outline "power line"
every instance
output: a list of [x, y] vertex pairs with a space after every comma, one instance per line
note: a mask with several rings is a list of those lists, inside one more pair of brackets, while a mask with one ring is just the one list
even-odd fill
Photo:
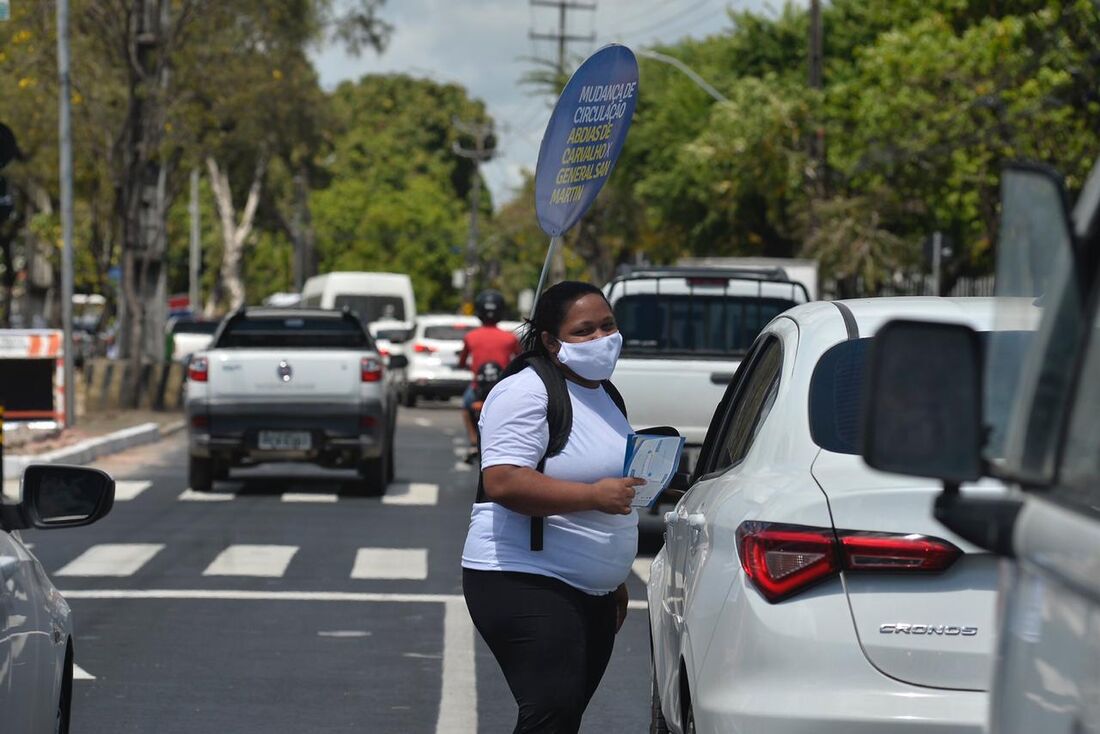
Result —
[[710, 18], [726, 12], [726, 8], [712, 9], [710, 13], [692, 16], [702, 10], [706, 10], [712, 0], [702, 0], [688, 7], [683, 11], [668, 17], [661, 21], [646, 25], [630, 30], [623, 31], [618, 37], [623, 38], [628, 38], [641, 36], [656, 31], [668, 31], [670, 27], [684, 26], [686, 20], [688, 26], [700, 23]]
[[568, 15], [569, 11], [584, 11], [593, 12], [597, 9], [596, 1], [587, 2], [580, 0], [529, 0], [530, 8], [551, 8], [557, 10], [558, 26], [556, 31], [544, 32], [537, 32], [533, 29], [529, 30], [529, 38], [534, 41], [539, 40], [554, 41], [557, 46], [556, 62], [555, 66], [556, 72], [555, 86], [563, 86], [567, 75], [566, 62], [568, 46], [570, 42], [581, 42], [594, 43], [596, 39], [595, 32], [583, 35], [569, 33]]

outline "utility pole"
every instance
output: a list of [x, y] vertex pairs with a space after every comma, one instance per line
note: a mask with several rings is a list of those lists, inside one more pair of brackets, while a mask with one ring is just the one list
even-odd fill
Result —
[[[556, 9], [558, 25], [556, 32], [538, 32], [529, 29], [529, 39], [534, 40], [551, 41], [556, 44], [555, 79], [553, 92], [555, 96], [563, 89], [568, 79], [567, 62], [568, 44], [572, 42], [593, 44], [596, 40], [595, 32], [585, 35], [573, 34], [569, 33], [568, 12], [572, 10], [594, 12], [597, 7], [596, 2], [579, 0], [529, 0], [529, 6]], [[565, 278], [564, 246], [553, 248], [554, 253], [550, 266], [549, 278], [553, 284]]]
[[64, 418], [66, 425], [71, 426], [76, 424], [75, 396], [76, 390], [74, 367], [73, 312], [74, 267], [73, 258], [73, 168], [71, 118], [71, 90], [69, 34], [69, 0], [57, 0], [57, 43], [59, 86], [59, 162], [61, 214], [63, 245], [61, 271], [61, 302], [63, 337]]
[[[826, 155], [824, 126], [817, 120], [809, 144], [809, 155], [811, 163], [812, 179], [810, 183], [810, 236], [817, 232], [818, 224], [815, 202], [826, 197]], [[810, 0], [809, 48], [809, 71], [808, 80], [810, 89], [820, 91], [824, 89], [823, 68], [823, 53], [824, 33], [822, 15], [821, 0]]]
[[491, 159], [493, 151], [490, 147], [493, 131], [491, 124], [467, 122], [456, 118], [452, 121], [455, 128], [462, 133], [474, 139], [474, 149], [465, 148], [456, 141], [452, 146], [455, 154], [473, 161], [470, 197], [470, 225], [466, 251], [465, 276], [463, 283], [463, 308], [468, 313], [473, 313], [475, 276], [478, 269], [479, 229], [479, 213], [481, 180], [480, 165]]
[[199, 195], [200, 173], [198, 167], [194, 167], [190, 175], [190, 200], [189, 204], [190, 222], [189, 277], [189, 306], [192, 314], [197, 314], [201, 309], [200, 268], [201, 264], [201, 245], [200, 232], [201, 218], [199, 202]]
[[595, 34], [581, 35], [569, 34], [568, 29], [568, 10], [595, 11], [597, 6], [595, 2], [583, 2], [579, 0], [529, 0], [531, 7], [545, 7], [557, 9], [558, 13], [558, 28], [556, 32], [540, 33], [530, 29], [528, 37], [532, 40], [544, 40], [556, 42], [557, 47], [556, 70], [558, 91], [564, 86], [567, 74], [566, 69], [567, 45], [571, 42], [581, 42], [594, 43], [596, 39]]

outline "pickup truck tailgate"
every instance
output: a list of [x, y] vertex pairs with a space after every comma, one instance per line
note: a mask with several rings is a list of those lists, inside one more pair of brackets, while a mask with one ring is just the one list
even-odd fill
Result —
[[237, 350], [217, 350], [210, 353], [209, 391], [213, 401], [250, 401], [277, 402], [289, 398], [321, 399], [326, 400], [341, 399], [353, 404], [358, 403], [360, 390], [360, 353], [342, 350], [293, 350], [241, 349]]
[[702, 444], [712, 416], [738, 366], [740, 361], [723, 360], [661, 359], [646, 359], [622, 357], [611, 380], [624, 397], [631, 425], [637, 428], [667, 425], [677, 428], [688, 444]]

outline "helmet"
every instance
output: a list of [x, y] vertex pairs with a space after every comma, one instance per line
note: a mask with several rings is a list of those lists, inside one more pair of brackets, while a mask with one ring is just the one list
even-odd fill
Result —
[[475, 313], [482, 322], [495, 324], [503, 319], [505, 307], [505, 300], [500, 292], [493, 290], [487, 290], [480, 293], [475, 300]]

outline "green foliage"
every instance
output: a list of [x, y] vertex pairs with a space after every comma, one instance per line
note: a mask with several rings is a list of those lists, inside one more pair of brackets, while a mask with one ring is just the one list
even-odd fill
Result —
[[[685, 255], [801, 255], [820, 258], [825, 277], [860, 279], [873, 290], [897, 273], [920, 271], [920, 245], [935, 229], [947, 233], [955, 244], [956, 260], [948, 265], [950, 275], [988, 273], [997, 230], [999, 173], [1005, 161], [1023, 158], [1046, 162], [1065, 173], [1070, 190], [1080, 188], [1100, 149], [1100, 9], [1093, 0], [835, 0], [825, 5], [825, 92], [808, 90], [808, 16], [804, 3], [788, 3], [777, 13], [734, 12], [731, 32], [658, 49], [688, 64], [730, 100], [717, 104], [677, 69], [641, 58], [641, 96], [628, 142], [610, 182], [581, 227], [596, 228], [600, 256], [583, 253], [593, 279], [607, 273], [601, 257], [620, 264], [641, 256], [664, 263]], [[821, 190], [814, 184], [809, 142], [820, 132], [826, 144], [827, 165]]]

